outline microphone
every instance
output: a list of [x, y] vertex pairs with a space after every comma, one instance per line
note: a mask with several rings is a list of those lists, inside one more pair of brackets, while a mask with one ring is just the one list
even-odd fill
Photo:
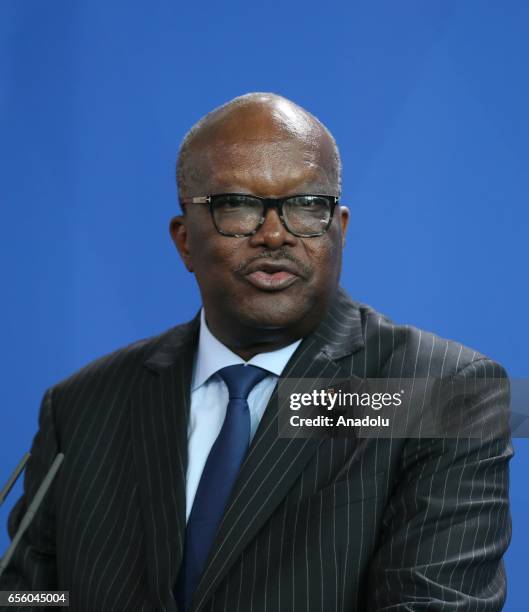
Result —
[[[59, 453], [55, 458], [51, 466], [37, 491], [24, 516], [22, 519], [10, 545], [0, 563], [0, 578], [7, 566], [22, 536], [29, 526], [41, 503], [45, 495], [53, 481], [60, 466], [64, 458], [64, 453]], [[24, 457], [4, 488], [2, 495], [6, 491], [4, 499], [20, 473], [28, 458]]]
[[29, 452], [26, 452], [17, 466], [9, 478], [7, 482], [0, 493], [0, 506], [3, 504], [9, 493], [11, 489], [17, 480], [20, 474], [24, 468], [27, 462], [31, 455]]

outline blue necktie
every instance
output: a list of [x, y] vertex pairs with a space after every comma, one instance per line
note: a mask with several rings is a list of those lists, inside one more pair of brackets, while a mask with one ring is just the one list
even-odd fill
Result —
[[209, 453], [197, 490], [187, 525], [184, 556], [175, 591], [180, 612], [185, 612], [189, 609], [194, 591], [202, 574], [215, 536], [241, 465], [248, 449], [250, 438], [250, 417], [247, 399], [252, 388], [269, 374], [266, 370], [250, 365], [246, 366], [241, 364], [225, 367], [217, 372], [228, 386], [229, 398], [225, 419], [218, 436]]

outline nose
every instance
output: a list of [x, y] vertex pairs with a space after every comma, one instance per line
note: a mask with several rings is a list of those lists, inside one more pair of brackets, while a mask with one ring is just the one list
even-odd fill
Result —
[[281, 221], [278, 212], [275, 208], [271, 208], [267, 212], [265, 220], [256, 233], [250, 237], [250, 245], [257, 247], [266, 247], [273, 250], [281, 248], [286, 245], [293, 246], [297, 243], [297, 237], [288, 231]]

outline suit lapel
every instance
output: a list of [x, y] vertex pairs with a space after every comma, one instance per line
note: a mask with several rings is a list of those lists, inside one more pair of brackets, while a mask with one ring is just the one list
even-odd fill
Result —
[[132, 444], [139, 485], [141, 510], [144, 528], [149, 591], [158, 608], [165, 608], [168, 604], [167, 596], [172, 592], [183, 555], [186, 499], [185, 490], [187, 463], [187, 422], [189, 407], [193, 357], [198, 336], [199, 320], [197, 316], [192, 322], [171, 331], [145, 363], [132, 398]]
[[[243, 464], [214, 543], [206, 568], [194, 596], [192, 609], [197, 610], [201, 608], [248, 544], [249, 544], [285, 497], [321, 443], [323, 439], [291, 439], [278, 437], [278, 399], [276, 388], [270, 400]], [[339, 290], [327, 315], [316, 331], [302, 342], [288, 363], [281, 378], [323, 378], [329, 380], [349, 376], [350, 372], [344, 369], [341, 359], [363, 346], [361, 322], [359, 310], [345, 293]]]

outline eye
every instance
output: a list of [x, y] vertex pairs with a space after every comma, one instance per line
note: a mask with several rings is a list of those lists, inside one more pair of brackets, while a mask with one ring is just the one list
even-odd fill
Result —
[[298, 196], [288, 200], [289, 205], [297, 209], [319, 210], [327, 208], [329, 205], [329, 201], [327, 198], [316, 196]]
[[225, 195], [214, 196], [213, 204], [215, 209], [216, 210], [223, 213], [234, 212], [254, 212], [262, 210], [262, 203], [258, 198], [248, 195], [229, 194]]
[[228, 210], [233, 209], [239, 209], [243, 207], [247, 206], [247, 198], [243, 196], [232, 196], [228, 195], [226, 196], [220, 196], [215, 199], [215, 207], [218, 209]]

